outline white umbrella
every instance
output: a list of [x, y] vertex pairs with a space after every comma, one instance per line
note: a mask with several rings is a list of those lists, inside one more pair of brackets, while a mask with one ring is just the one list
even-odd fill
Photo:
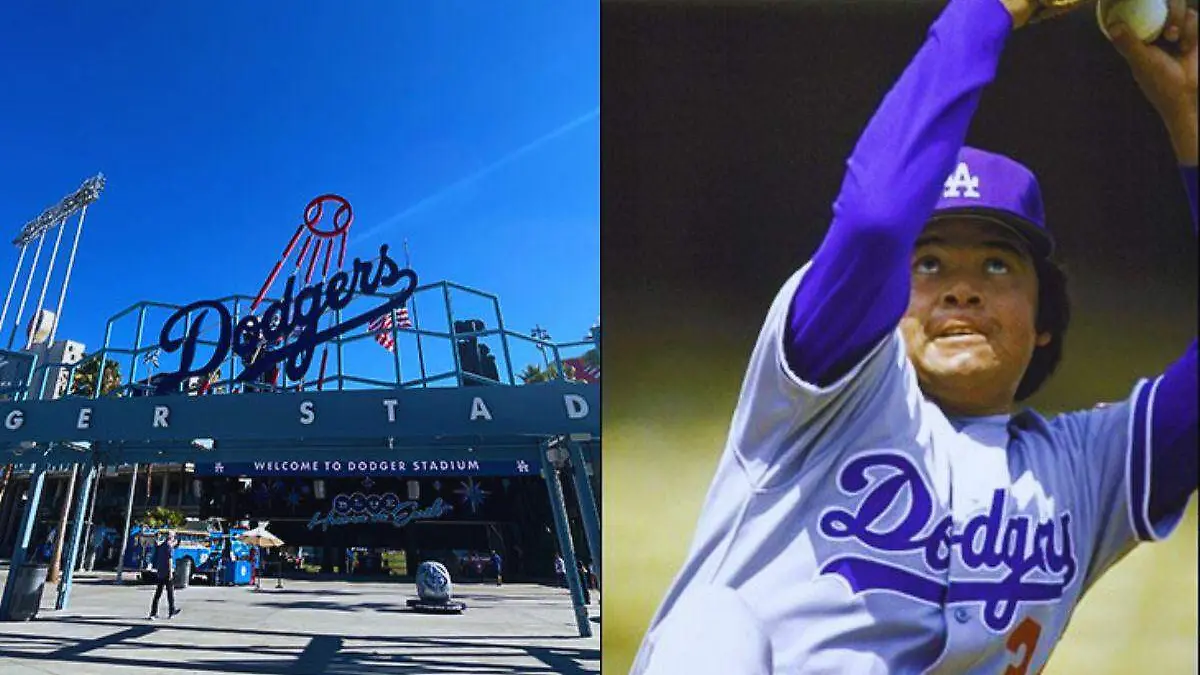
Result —
[[266, 524], [261, 524], [257, 527], [241, 534], [238, 538], [242, 541], [248, 544], [260, 547], [267, 548], [283, 546], [284, 542], [280, 538], [266, 530]]
[[[239, 536], [240, 540], [248, 544], [262, 548], [269, 548], [283, 546], [284, 544], [283, 540], [266, 530], [267, 522], [261, 522], [256, 528], [246, 531]], [[282, 563], [280, 563], [277, 588], [282, 588]], [[260, 590], [261, 586], [261, 578], [259, 578], [255, 588]]]

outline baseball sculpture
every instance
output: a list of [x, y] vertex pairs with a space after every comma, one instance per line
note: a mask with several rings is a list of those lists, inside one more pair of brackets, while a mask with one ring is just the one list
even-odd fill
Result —
[[452, 600], [453, 584], [449, 571], [442, 563], [433, 561], [425, 561], [420, 564], [415, 578], [417, 589], [418, 598], [407, 600], [407, 605], [417, 611], [436, 613], [460, 613], [467, 608], [465, 603]]

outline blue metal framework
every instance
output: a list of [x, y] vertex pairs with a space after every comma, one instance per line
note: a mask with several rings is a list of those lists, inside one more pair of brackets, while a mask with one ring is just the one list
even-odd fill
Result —
[[[391, 365], [353, 372], [347, 352], [363, 341], [376, 342], [377, 332], [338, 336], [322, 347], [334, 369], [299, 381], [253, 382], [236, 381], [238, 364], [232, 352], [219, 366], [217, 376], [203, 386], [185, 381], [176, 396], [157, 396], [146, 372], [162, 357], [157, 332], [146, 332], [153, 313], [178, 311], [182, 306], [148, 301], [132, 305], [108, 319], [103, 347], [90, 355], [100, 363], [91, 396], [76, 395], [74, 381], [80, 363], [34, 363], [25, 378], [0, 390], [0, 450], [0, 462], [28, 466], [32, 471], [30, 495], [11, 565], [15, 571], [24, 559], [47, 465], [84, 464], [89, 477], [98, 464], [157, 462], [338, 459], [351, 454], [357, 459], [397, 460], [406, 457], [490, 460], [526, 459], [546, 478], [561, 550], [574, 560], [558, 472], [573, 467], [588, 543], [599, 579], [599, 522], [597, 504], [587, 482], [580, 442], [586, 442], [598, 467], [600, 385], [570, 380], [567, 360], [574, 351], [599, 361], [599, 327], [584, 340], [556, 344], [506, 329], [497, 296], [447, 281], [418, 286], [410, 302], [412, 327], [391, 326]], [[499, 342], [497, 378], [493, 380], [466, 369], [460, 361], [458, 342]], [[513, 364], [522, 349], [537, 350], [547, 366], [542, 383], [523, 383]], [[457, 319], [480, 319], [478, 310], [465, 317], [455, 312], [454, 294], [489, 309], [486, 322], [495, 327], [467, 332], [454, 331]], [[129, 364], [125, 378], [113, 391], [101, 393], [108, 360]], [[580, 635], [591, 635], [576, 575], [570, 575]], [[255, 299], [235, 294], [217, 301], [227, 305], [236, 323]], [[401, 362], [402, 346], [415, 346], [419, 375], [405, 378]], [[73, 531], [64, 570], [72, 570], [80, 539]], [[64, 608], [69, 597], [71, 574], [66, 572], [57, 605]], [[0, 618], [8, 617], [13, 573], [0, 604]], [[49, 400], [63, 371], [69, 384], [65, 395]], [[134, 322], [131, 341], [119, 337], [130, 321]], [[205, 318], [196, 312], [186, 318], [186, 327]], [[337, 324], [349, 307], [325, 318]], [[4, 352], [0, 357], [29, 358], [28, 353]], [[217, 342], [201, 338], [197, 344], [216, 349]], [[377, 302], [392, 296], [375, 294], [362, 300]], [[427, 326], [445, 319], [446, 329]]]

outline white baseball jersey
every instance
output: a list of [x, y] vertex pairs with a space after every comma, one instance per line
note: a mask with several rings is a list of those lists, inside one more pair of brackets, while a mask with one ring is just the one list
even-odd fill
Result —
[[[651, 625], [632, 673], [708, 673], [714, 650], [733, 649], [753, 659], [741, 672], [877, 675], [968, 673], [1031, 675], [1042, 669], [1083, 592], [1139, 541], [1166, 536], [1182, 514], [1151, 524], [1147, 511], [1149, 416], [1158, 380], [1138, 382], [1128, 400], [1046, 420], [1033, 413], [965, 419], [950, 418], [923, 396], [897, 329], [840, 380], [823, 389], [804, 382], [789, 369], [784, 350], [784, 329], [790, 302], [805, 270], [798, 271], [784, 286], [774, 301], [753, 353], [727, 441], [686, 562]], [[656, 646], [711, 633], [722, 625], [735, 643], [694, 642], [692, 650], [671, 648], [655, 659]], [[708, 613], [703, 599], [733, 592], [741, 603], [724, 598]]]

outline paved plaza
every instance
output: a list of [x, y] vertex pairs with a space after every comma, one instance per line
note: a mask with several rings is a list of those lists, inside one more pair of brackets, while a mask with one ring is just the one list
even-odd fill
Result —
[[[264, 581], [261, 592], [242, 587], [195, 586], [175, 592], [182, 613], [172, 619], [146, 620], [154, 587], [142, 584], [115, 585], [111, 572], [77, 577], [68, 610], [54, 611], [54, 586], [47, 586], [38, 619], [27, 622], [0, 622], [0, 672], [5, 675], [122, 673], [334, 673], [352, 675], [367, 673], [567, 673], [598, 673], [600, 669], [599, 594], [593, 593], [590, 609], [593, 637], [579, 639], [567, 590], [531, 584], [456, 585], [455, 596], [469, 605], [464, 615], [413, 614], [404, 603], [416, 594], [413, 584], [348, 581], [285, 581], [279, 590], [274, 579]], [[159, 613], [166, 616], [165, 593]]]

